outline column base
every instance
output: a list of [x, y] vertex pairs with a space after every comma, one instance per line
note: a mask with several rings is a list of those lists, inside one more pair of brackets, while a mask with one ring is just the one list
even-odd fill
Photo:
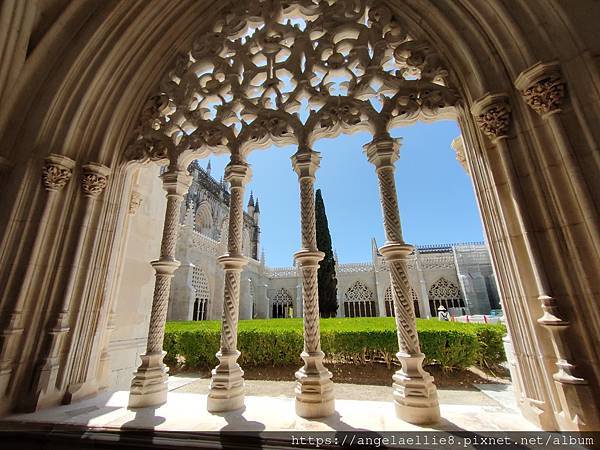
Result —
[[244, 386], [243, 371], [237, 362], [240, 352], [235, 350], [235, 352], [227, 353], [218, 352], [216, 356], [221, 363], [212, 371], [212, 377], [207, 400], [207, 411], [216, 413], [221, 412], [235, 411], [244, 407]]
[[335, 402], [333, 388], [334, 384], [331, 380], [332, 374], [324, 367], [323, 362], [324, 352], [318, 352], [310, 353], [304, 352], [300, 355], [305, 362], [305, 366], [298, 370], [295, 375], [297, 380], [295, 391], [296, 396], [295, 401], [295, 409], [298, 416], [305, 418], [317, 418], [331, 416], [335, 411]]
[[168, 376], [168, 368], [162, 362], [166, 352], [157, 353], [148, 353], [140, 356], [142, 363], [135, 374], [131, 384], [128, 408], [141, 408], [146, 407], [159, 406], [166, 403], [168, 388], [167, 384]]
[[436, 387], [432, 376], [423, 369], [422, 365], [424, 358], [424, 354], [411, 355], [398, 353], [397, 356], [403, 367], [393, 375], [393, 392], [396, 414], [399, 419], [409, 423], [419, 425], [432, 424], [440, 421], [440, 410]]

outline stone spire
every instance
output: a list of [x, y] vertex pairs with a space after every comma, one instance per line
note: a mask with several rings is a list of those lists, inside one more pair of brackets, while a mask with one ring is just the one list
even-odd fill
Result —
[[209, 160], [206, 168], [206, 172], [210, 177], [211, 173], [211, 163], [210, 159]]
[[258, 196], [257, 199], [256, 198], [254, 209], [255, 213], [260, 213], [259, 202]]
[[249, 215], [253, 217], [254, 215], [255, 209], [255, 205], [253, 196], [253, 192], [251, 191], [249, 199], [247, 206], [247, 211]]

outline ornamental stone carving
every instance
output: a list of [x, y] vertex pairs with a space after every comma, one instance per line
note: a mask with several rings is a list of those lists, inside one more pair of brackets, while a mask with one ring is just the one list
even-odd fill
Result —
[[515, 85], [521, 92], [526, 103], [537, 113], [543, 116], [561, 111], [561, 106], [566, 94], [566, 85], [562, 77], [559, 64], [554, 62], [552, 63], [543, 63], [539, 62], [519, 75], [515, 81]]
[[130, 200], [128, 208], [128, 213], [131, 215], [135, 215], [143, 202], [143, 197], [141, 193], [137, 191], [132, 191], [131, 193]]
[[364, 129], [379, 137], [393, 126], [453, 112], [458, 96], [448, 85], [448, 72], [439, 56], [427, 42], [410, 35], [404, 23], [385, 4], [368, 0], [325, 2], [313, 0], [268, 1], [264, 0], [229, 1], [210, 33], [198, 37], [188, 53], [179, 54], [154, 94], [146, 102], [126, 154], [128, 159], [155, 160], [190, 150], [241, 153], [270, 144], [308, 146], [320, 137], [333, 137], [345, 131]]
[[511, 120], [511, 110], [506, 96], [502, 94], [486, 94], [484, 97], [475, 102], [471, 110], [476, 122], [484, 134], [493, 141], [508, 137]]
[[85, 196], [90, 197], [97, 197], [103, 192], [107, 185], [107, 179], [110, 172], [110, 168], [98, 163], [88, 163], [82, 167], [83, 171], [81, 182], [81, 187]]
[[63, 189], [72, 177], [72, 172], [75, 162], [69, 158], [62, 155], [51, 154], [45, 159], [45, 163], [42, 169], [42, 183], [47, 191], [57, 192]]

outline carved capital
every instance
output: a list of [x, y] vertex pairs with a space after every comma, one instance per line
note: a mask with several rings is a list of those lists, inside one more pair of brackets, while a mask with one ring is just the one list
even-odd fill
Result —
[[511, 111], [507, 96], [503, 94], [488, 94], [475, 102], [472, 107], [471, 111], [475, 118], [476, 122], [485, 135], [489, 137], [493, 142], [497, 140], [507, 138], [509, 132], [511, 120]]
[[307, 148], [302, 148], [291, 157], [293, 169], [297, 173], [299, 178], [314, 178], [319, 167], [321, 158], [320, 153]]
[[555, 62], [549, 63], [539, 62], [521, 73], [515, 81], [515, 85], [521, 92], [526, 103], [537, 113], [543, 117], [561, 111], [561, 106], [566, 93], [566, 85], [562, 76], [559, 64]]
[[402, 142], [401, 138], [396, 138], [386, 137], [388, 138], [378, 139], [364, 145], [364, 151], [370, 163], [374, 164], [377, 169], [387, 167], [394, 167], [394, 163], [399, 159], [400, 146]]
[[89, 163], [82, 166], [83, 172], [81, 182], [81, 187], [83, 192], [86, 197], [95, 198], [99, 196], [103, 192], [107, 185], [107, 181], [110, 170], [108, 167], [98, 163]]
[[250, 180], [252, 172], [248, 164], [240, 160], [234, 160], [232, 157], [232, 161], [226, 166], [224, 176], [225, 180], [230, 183], [232, 188], [244, 186]]
[[73, 169], [75, 165], [75, 161], [65, 156], [56, 154], [51, 154], [44, 159], [46, 160], [42, 169], [42, 182], [46, 191], [57, 192], [63, 189], [72, 177]]
[[163, 187], [167, 193], [167, 195], [173, 195], [182, 197], [188, 191], [193, 179], [193, 177], [185, 170], [169, 170], [160, 176], [163, 182]]

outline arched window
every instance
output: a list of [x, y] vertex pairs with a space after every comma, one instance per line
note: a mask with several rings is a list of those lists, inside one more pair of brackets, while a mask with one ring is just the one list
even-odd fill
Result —
[[[384, 296], [386, 316], [390, 317], [395, 316], [395, 313], [391, 288], [390, 285], [386, 290]], [[419, 299], [416, 293], [412, 287], [410, 292], [414, 307], [415, 316], [418, 318], [420, 317], [419, 303]]]
[[373, 317], [377, 315], [372, 291], [360, 281], [356, 281], [345, 293], [344, 309], [345, 317]]
[[192, 286], [195, 291], [195, 299], [192, 320], [207, 320], [207, 314], [210, 297], [210, 290], [207, 277], [204, 271], [198, 267], [194, 267], [192, 274]]
[[290, 317], [290, 313], [292, 309], [293, 301], [291, 296], [285, 288], [280, 288], [277, 292], [273, 299], [272, 304], [272, 318], [285, 318]]
[[213, 226], [213, 222], [212, 211], [210, 205], [207, 200], [203, 200], [198, 207], [196, 214], [196, 230], [205, 235], [210, 236], [211, 230]]
[[431, 316], [436, 318], [437, 314], [437, 310], [440, 306], [444, 306], [447, 310], [451, 308], [464, 308], [465, 306], [459, 287], [455, 284], [442, 277], [441, 277], [431, 286], [428, 292]]
[[219, 241], [222, 246], [227, 246], [228, 234], [229, 220], [228, 216], [222, 221], [221, 226], [219, 238]]

